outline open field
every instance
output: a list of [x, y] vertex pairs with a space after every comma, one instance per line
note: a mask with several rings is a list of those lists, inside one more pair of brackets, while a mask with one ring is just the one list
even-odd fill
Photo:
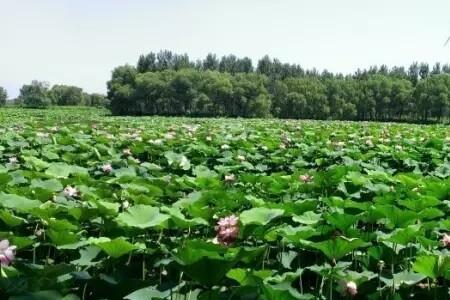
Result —
[[145, 117], [109, 117], [104, 110], [74, 108], [41, 110], [0, 109], [0, 235], [0, 260], [1, 264], [0, 299], [165, 299], [444, 299], [448, 298], [449, 269], [450, 223], [448, 219], [450, 208], [450, 130], [442, 125], [425, 126], [400, 124], [246, 119], [204, 119]]

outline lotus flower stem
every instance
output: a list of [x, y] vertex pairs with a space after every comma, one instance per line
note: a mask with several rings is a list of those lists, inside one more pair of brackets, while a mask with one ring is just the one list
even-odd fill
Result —
[[[302, 295], [303, 293], [303, 289], [302, 274], [301, 273], [299, 279], [300, 291]], [[301, 266], [301, 251], [299, 251], [298, 254], [298, 264], [300, 268]]]
[[332, 300], [333, 298], [333, 280], [331, 276], [330, 275], [330, 280], [329, 295], [329, 299]]
[[394, 257], [395, 253], [394, 255], [396, 249], [396, 245], [394, 242], [394, 245], [392, 255], [391, 272], [393, 277], [392, 282], [392, 294], [395, 294], [395, 287], [394, 266]]
[[433, 290], [435, 291], [433, 291], [434, 295], [434, 299], [437, 300], [437, 284], [435, 284], [435, 286]]
[[142, 258], [142, 278], [143, 282], [145, 280], [146, 270], [145, 253]]
[[87, 289], [87, 283], [88, 285], [87, 281], [84, 285], [83, 290], [82, 296], [82, 300], [83, 300], [87, 299], [85, 298]]
[[322, 296], [323, 294], [323, 290], [325, 282], [325, 278], [326, 277], [322, 276], [320, 285], [319, 294], [320, 295]]
[[381, 274], [382, 270], [383, 269], [379, 268], [378, 277], [378, 284], [380, 299], [382, 295], [381, 284]]

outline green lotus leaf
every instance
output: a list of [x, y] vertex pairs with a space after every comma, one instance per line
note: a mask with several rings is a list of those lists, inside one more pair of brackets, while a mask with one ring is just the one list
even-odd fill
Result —
[[250, 224], [261, 225], [266, 225], [274, 219], [283, 215], [284, 210], [280, 209], [271, 209], [263, 207], [254, 208], [245, 211], [241, 213], [239, 218], [241, 223], [245, 226]]
[[[240, 258], [239, 256], [240, 250], [236, 248], [229, 248], [202, 241], [193, 240], [188, 242], [182, 247], [177, 249], [177, 251], [172, 254], [180, 269], [184, 271], [188, 276], [200, 283], [210, 287], [219, 283], [225, 276], [230, 269], [238, 262]], [[209, 271], [214, 269], [214, 272]]]
[[39, 207], [42, 203], [40, 201], [36, 200], [32, 200], [25, 197], [13, 194], [7, 194], [3, 192], [0, 192], [0, 205], [3, 207], [15, 210], [21, 212], [28, 212], [34, 208], [35, 208]]
[[116, 239], [106, 242], [95, 244], [110, 256], [114, 258], [118, 258], [133, 251], [134, 250], [139, 249], [139, 247], [130, 243], [122, 238], [116, 238]]
[[389, 278], [381, 277], [381, 281], [382, 281], [388, 286], [392, 286], [393, 284], [396, 289], [403, 285], [409, 286], [412, 286], [423, 280], [426, 276], [417, 273], [404, 271], [406, 272], [402, 272], [394, 274], [393, 278]]
[[312, 225], [317, 223], [321, 220], [322, 216], [321, 214], [317, 214], [311, 211], [308, 211], [299, 216], [296, 215], [292, 217], [292, 220], [295, 222], [302, 224], [308, 225]]
[[93, 261], [98, 255], [101, 251], [100, 247], [94, 246], [88, 246], [84, 248], [79, 250], [80, 256], [80, 258], [76, 260], [71, 261], [71, 264], [73, 264], [81, 266], [90, 266], [100, 263], [98, 262], [93, 262]]
[[337, 260], [343, 257], [349, 253], [354, 250], [369, 245], [360, 239], [352, 238], [354, 239], [345, 238], [339, 235], [338, 237], [321, 242], [315, 243], [311, 243], [310, 246], [319, 250], [327, 257], [332, 260]]
[[52, 192], [58, 192], [62, 190], [64, 188], [59, 180], [55, 179], [44, 180], [36, 179], [32, 179], [30, 187], [33, 188], [38, 188], [46, 190]]
[[44, 170], [45, 169], [49, 167], [50, 165], [49, 163], [43, 160], [32, 156], [28, 157], [27, 156], [23, 156], [23, 160], [24, 160], [26, 164], [35, 169], [38, 171]]
[[167, 226], [167, 222], [170, 216], [165, 214], [160, 213], [159, 208], [146, 205], [137, 205], [130, 207], [127, 211], [120, 213], [116, 219], [119, 223], [129, 227], [134, 227], [142, 229], [157, 227], [159, 228]]
[[0, 218], [7, 226], [11, 227], [15, 227], [20, 225], [25, 222], [26, 222], [26, 220], [22, 218], [16, 216], [11, 212], [7, 210], [2, 209], [1, 211], [0, 209]]
[[173, 166], [176, 168], [180, 168], [184, 170], [189, 170], [191, 167], [190, 161], [187, 158], [187, 157], [182, 154], [179, 154], [172, 151], [167, 151], [169, 152], [164, 153], [164, 155], [167, 160], [169, 166]]
[[413, 268], [414, 271], [421, 274], [433, 279], [438, 279], [436, 278], [445, 276], [448, 271], [450, 267], [450, 257], [446, 256], [438, 255], [426, 255], [417, 257], [414, 263]]
[[135, 291], [128, 295], [124, 297], [124, 299], [131, 300], [141, 300], [162, 299], [167, 299], [171, 294], [171, 290], [159, 291], [156, 286], [152, 286], [144, 288]]

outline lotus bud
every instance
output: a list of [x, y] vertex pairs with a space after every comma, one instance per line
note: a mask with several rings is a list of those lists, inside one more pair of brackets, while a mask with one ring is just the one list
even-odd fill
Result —
[[109, 164], [104, 164], [102, 167], [102, 171], [105, 173], [110, 173], [112, 170], [112, 165], [108, 163]]
[[126, 200], [122, 203], [122, 208], [125, 210], [129, 208], [130, 207], [130, 203]]
[[306, 174], [301, 175], [299, 176], [299, 180], [303, 182], [304, 183], [309, 183], [313, 180], [313, 176]]
[[233, 174], [229, 174], [231, 175], [225, 175], [225, 181], [227, 182], [231, 182], [235, 180], [235, 175]]
[[238, 154], [237, 159], [241, 161], [245, 161], [245, 157], [243, 155], [239, 155]]
[[351, 281], [350, 281], [346, 283], [346, 290], [347, 294], [351, 296], [355, 296], [357, 293], [357, 286], [355, 282]]
[[0, 262], [1, 266], [7, 266], [11, 264], [14, 260], [15, 258], [15, 254], [16, 246], [12, 245], [10, 245], [9, 241], [5, 239], [0, 241]]
[[126, 156], [131, 156], [132, 154], [131, 150], [128, 148], [127, 148], [123, 150], [123, 154]]
[[450, 248], [450, 235], [449, 235], [445, 233], [444, 233], [442, 238], [441, 240], [441, 244], [445, 247]]
[[380, 272], [382, 271], [385, 265], [385, 262], [382, 260], [380, 260], [377, 264], [378, 268]]
[[9, 158], [9, 163], [13, 164], [17, 164], [19, 162], [17, 157], [15, 156], [13, 156]]

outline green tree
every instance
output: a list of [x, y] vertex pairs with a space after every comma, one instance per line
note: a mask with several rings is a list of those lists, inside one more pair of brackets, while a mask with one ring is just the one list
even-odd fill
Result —
[[8, 97], [6, 89], [2, 87], [0, 87], [0, 106], [4, 106], [6, 104], [7, 98]]
[[72, 105], [72, 106], [84, 104], [83, 90], [79, 87], [63, 85], [54, 85], [49, 92], [50, 99], [52, 104], [60, 106], [65, 106]]
[[140, 55], [136, 68], [124, 66], [115, 69], [108, 84], [108, 97], [113, 114], [212, 116], [254, 117], [271, 116], [285, 118], [295, 118], [384, 121], [393, 120], [424, 121], [440, 121], [449, 116], [449, 87], [448, 78], [442, 75], [450, 76], [450, 65], [436, 63], [431, 70], [427, 63], [412, 63], [407, 70], [401, 66], [374, 65], [367, 69], [358, 69], [355, 73], [346, 75], [313, 69], [303, 69], [300, 65], [286, 63], [266, 55], [259, 60], [255, 69], [249, 57], [239, 58], [232, 54], [224, 56], [218, 61], [216, 54], [209, 53], [205, 59], [191, 62], [186, 54], [179, 55], [165, 49], [157, 54]]
[[206, 70], [218, 70], [219, 68], [219, 62], [215, 54], [209, 53], [203, 62], [203, 69]]
[[48, 94], [48, 90], [49, 86], [48, 83], [34, 80], [28, 85], [23, 85], [20, 91], [19, 100], [25, 107], [32, 108], [44, 108], [50, 105], [51, 101]]
[[109, 106], [109, 102], [105, 95], [98, 93], [91, 93], [93, 94], [84, 93], [83, 95], [84, 103], [85, 105], [95, 107], [107, 107]]
[[137, 106], [134, 96], [136, 82], [137, 71], [135, 67], [128, 65], [118, 67], [113, 70], [111, 80], [107, 82], [108, 98], [111, 102], [111, 110], [113, 114], [123, 115], [130, 114], [139, 114], [140, 112]]

